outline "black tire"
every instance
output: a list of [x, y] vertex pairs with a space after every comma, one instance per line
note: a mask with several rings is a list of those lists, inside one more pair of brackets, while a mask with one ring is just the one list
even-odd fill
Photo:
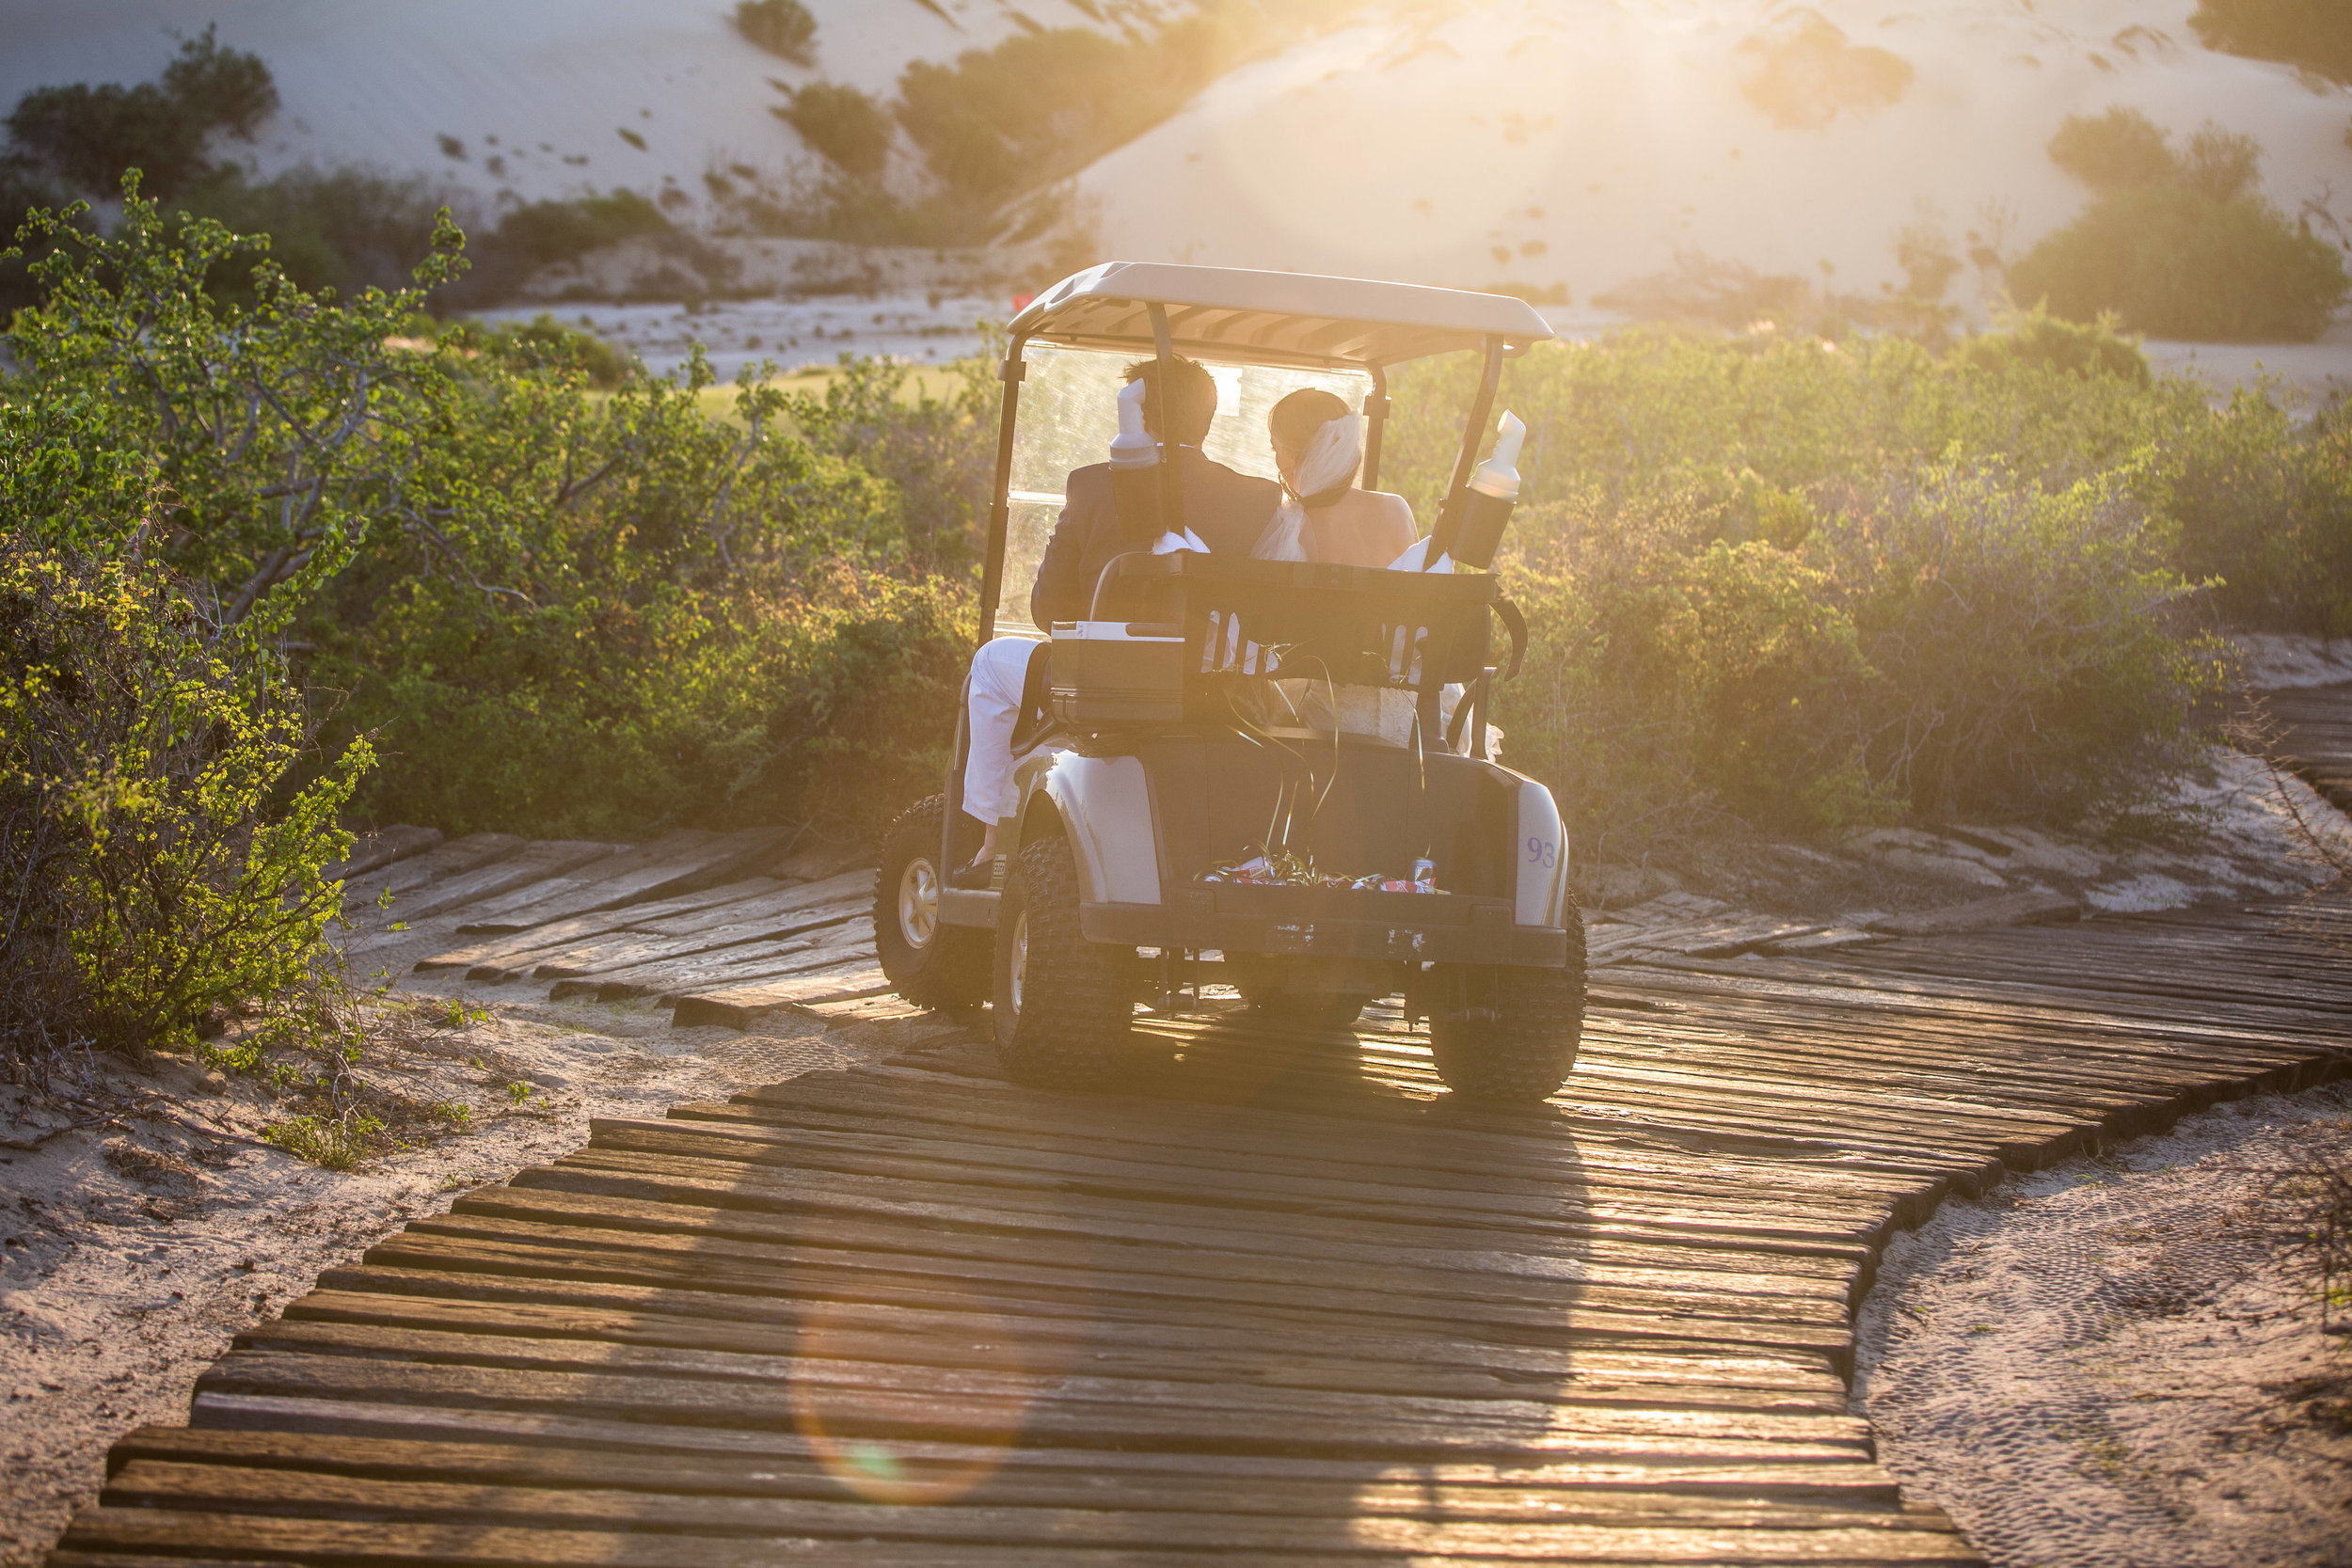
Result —
[[1055, 834], [1025, 845], [1013, 859], [998, 912], [993, 962], [993, 1011], [1001, 1061], [1010, 1077], [1036, 1087], [1057, 1089], [1097, 1088], [1117, 1077], [1127, 1060], [1134, 1004], [1136, 970], [1133, 949], [1088, 942], [1079, 926], [1079, 877], [1068, 841]]
[[947, 926], [938, 920], [938, 892], [946, 883], [939, 865], [942, 825], [946, 807], [945, 795], [928, 799], [899, 815], [887, 834], [877, 879], [873, 918], [879, 957], [884, 974], [899, 995], [914, 1005], [951, 1012], [966, 1012], [986, 1000], [989, 992], [990, 933], [977, 927]]
[[1432, 1054], [1438, 1073], [1450, 1089], [1466, 1099], [1495, 1103], [1538, 1104], [1562, 1086], [1573, 1067], [1579, 1044], [1585, 998], [1584, 954], [1581, 924], [1570, 911], [1568, 965], [1558, 970], [1495, 966], [1443, 966], [1436, 1008], [1430, 1019]]

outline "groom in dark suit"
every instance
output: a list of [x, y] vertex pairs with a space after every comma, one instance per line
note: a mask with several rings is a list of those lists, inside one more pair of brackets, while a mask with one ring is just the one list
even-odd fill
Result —
[[[1180, 466], [1184, 522], [1214, 553], [1248, 556], [1273, 515], [1281, 495], [1274, 482], [1239, 473], [1206, 457], [1200, 449], [1215, 415], [1217, 398], [1215, 381], [1199, 362], [1178, 356], [1172, 360], [1168, 388], [1162, 388], [1157, 359], [1129, 365], [1125, 380], [1144, 382], [1143, 417], [1147, 432], [1170, 446]], [[1030, 600], [1032, 620], [1043, 630], [1053, 622], [1085, 619], [1104, 566], [1120, 554], [1150, 548], [1154, 541], [1123, 538], [1115, 515], [1110, 466], [1106, 463], [1079, 467], [1068, 476], [1065, 505], [1041, 563]]]

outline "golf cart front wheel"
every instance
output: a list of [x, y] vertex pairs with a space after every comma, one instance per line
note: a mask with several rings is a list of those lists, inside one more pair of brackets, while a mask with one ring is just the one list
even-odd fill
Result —
[[1116, 1077], [1128, 1048], [1133, 1008], [1133, 950], [1088, 942], [1080, 929], [1078, 875], [1073, 852], [1066, 839], [1055, 834], [1029, 843], [1014, 857], [998, 912], [994, 949], [993, 1014], [1001, 1059], [1009, 1076], [1037, 1087], [1079, 1090], [1099, 1086]]
[[887, 833], [877, 880], [873, 919], [879, 958], [884, 974], [899, 995], [917, 1006], [953, 1012], [975, 1008], [988, 994], [989, 933], [977, 927], [948, 926], [940, 917], [940, 892], [946, 884], [940, 862], [946, 798], [936, 795], [903, 812]]
[[1580, 1040], [1585, 990], [1581, 942], [1572, 942], [1571, 964], [1563, 970], [1497, 966], [1442, 966], [1430, 1022], [1432, 1054], [1438, 1074], [1452, 1091], [1467, 1099], [1498, 1103], [1540, 1103], [1563, 1085], [1573, 1067]]

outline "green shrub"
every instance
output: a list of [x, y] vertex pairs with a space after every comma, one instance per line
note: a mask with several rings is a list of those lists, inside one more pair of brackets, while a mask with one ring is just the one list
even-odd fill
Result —
[[2058, 167], [2096, 192], [2171, 183], [2177, 179], [2181, 168], [2165, 132], [2138, 109], [2118, 105], [2096, 118], [2071, 114], [2048, 144], [2048, 153]]
[[2072, 225], [2045, 237], [2010, 271], [2010, 290], [2016, 298], [2044, 303], [2057, 315], [2087, 323], [2111, 311], [2135, 329], [2159, 336], [2214, 341], [2308, 341], [2318, 336], [2352, 288], [2341, 253], [2303, 224], [2293, 223], [2255, 191], [2261, 150], [2255, 140], [2208, 122], [2192, 137], [2185, 156], [2175, 156], [2163, 131], [2136, 110], [2119, 107], [2095, 119], [2071, 116], [2049, 145], [2053, 160], [2099, 193]]
[[328, 957], [320, 941], [342, 891], [321, 874], [350, 845], [336, 817], [372, 757], [365, 741], [353, 741], [314, 783], [279, 798], [310, 746], [312, 729], [300, 696], [257, 627], [221, 627], [142, 553], [135, 530], [113, 553], [44, 546], [24, 517], [11, 516], [0, 547], [0, 811], [12, 910], [0, 954], [0, 1025], [18, 1062], [77, 1040], [120, 1050], [195, 1041], [196, 1029], [215, 1012], [271, 998], [311, 978]]
[[[237, 233], [269, 236], [268, 257], [292, 283], [309, 293], [330, 288], [342, 293], [368, 287], [393, 290], [405, 286], [417, 260], [430, 251], [443, 200], [421, 179], [395, 179], [359, 168], [299, 168], [256, 182], [234, 166], [224, 166], [183, 191], [175, 206], [189, 215], [213, 219]], [[252, 298], [248, 277], [255, 256], [247, 254], [223, 258], [208, 279], [208, 290], [217, 298]]]
[[532, 203], [508, 211], [476, 249], [472, 273], [456, 293], [475, 301], [504, 298], [533, 271], [555, 262], [572, 260], [602, 246], [642, 236], [668, 234], [674, 226], [650, 199], [632, 191], [617, 190], [604, 195]]
[[800, 0], [738, 0], [731, 19], [739, 33], [755, 47], [804, 67], [812, 63], [818, 22]]
[[941, 776], [974, 629], [970, 590], [945, 578], [914, 583], [846, 563], [773, 593], [658, 591], [641, 602], [590, 597], [539, 609], [493, 607], [441, 581], [411, 582], [367, 629], [352, 715], [382, 732], [389, 763], [361, 799], [377, 817], [434, 821], [451, 832], [494, 828], [571, 836], [634, 835], [656, 828], [816, 821], [834, 833], [871, 833]]
[[75, 84], [31, 88], [21, 97], [5, 122], [17, 155], [86, 194], [112, 189], [127, 167], [142, 168], [149, 192], [167, 198], [210, 168], [206, 145], [216, 131], [249, 138], [257, 124], [278, 105], [278, 97], [266, 66], [256, 56], [219, 46], [213, 26], [183, 43], [158, 81], [133, 86]]
[[593, 334], [565, 325], [544, 311], [526, 322], [510, 322], [495, 325], [467, 319], [446, 324], [421, 317], [418, 331], [465, 355], [485, 354], [495, 356], [518, 370], [577, 372], [592, 387], [607, 390], [617, 387], [638, 368], [610, 343]]
[[2107, 315], [2088, 323], [2071, 321], [2039, 308], [2010, 314], [1995, 331], [1969, 336], [1954, 351], [1958, 362], [1999, 376], [2019, 369], [2058, 370], [2081, 377], [2118, 376], [2146, 387], [2153, 379], [2148, 360], [2136, 342], [2121, 335], [2119, 320]]
[[[264, 1141], [298, 1158], [329, 1170], [349, 1171], [384, 1141], [385, 1124], [375, 1117], [357, 1112], [339, 1117], [296, 1116], [269, 1124], [262, 1133]], [[460, 1123], [470, 1119], [469, 1111]]]
[[2097, 198], [2073, 224], [2046, 237], [2010, 270], [2010, 288], [2018, 298], [2043, 301], [2055, 314], [2084, 321], [2112, 310], [2133, 328], [2157, 336], [2203, 341], [2308, 341], [2324, 329], [2352, 287], [2340, 252], [2256, 196], [2222, 201], [2181, 185], [2121, 190]]
[[2352, 83], [2352, 13], [2335, 0], [2202, 0], [2189, 22], [2207, 47], [2223, 52], [2291, 64], [2343, 83]]
[[882, 174], [890, 147], [891, 122], [876, 101], [854, 87], [819, 81], [794, 91], [788, 103], [771, 110], [796, 131], [806, 144], [852, 179], [870, 180]]
[[2241, 388], [2221, 415], [2191, 423], [2164, 466], [2157, 499], [2178, 527], [2177, 562], [2190, 578], [2217, 580], [2217, 602], [2231, 620], [2241, 625], [2340, 636], [2352, 635], [2352, 410], [2334, 403], [2306, 423], [2262, 390]]
[[818, 451], [851, 463], [894, 485], [904, 544], [913, 560], [926, 571], [957, 572], [977, 568], [983, 541], [984, 501], [993, 475], [999, 392], [986, 361], [969, 361], [950, 396], [907, 398], [905, 388], [911, 367], [901, 363], [844, 356], [840, 373], [828, 381], [821, 397], [798, 392], [789, 397], [786, 411], [798, 433]]
[[1526, 551], [1505, 570], [1507, 588], [1528, 614], [1532, 645], [1520, 677], [1497, 690], [1508, 762], [1546, 781], [1561, 802], [1577, 843], [1600, 855], [1673, 837], [1724, 813], [1800, 832], [1830, 828], [1883, 814], [1862, 768], [1864, 736], [1856, 699], [1872, 679], [1846, 614], [1828, 599], [1821, 575], [1793, 553], [1762, 541], [1686, 550], [1681, 542], [1695, 527], [1687, 500], [1623, 512], [1585, 497], [1534, 519]]
[[2020, 482], [2001, 462], [1930, 465], [1846, 500], [1813, 536], [1806, 553], [1833, 582], [1879, 683], [1866, 703], [1870, 779], [1889, 796], [1931, 817], [1986, 814], [2060, 819], [2131, 800], [2141, 787], [2186, 760], [2203, 675], [2184, 625], [2167, 611], [2190, 587], [2167, 560], [2168, 538], [2124, 467], [2060, 487]]

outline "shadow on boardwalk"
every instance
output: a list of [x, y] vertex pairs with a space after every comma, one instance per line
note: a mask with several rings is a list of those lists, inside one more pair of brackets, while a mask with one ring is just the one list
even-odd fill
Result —
[[1213, 1025], [1150, 1025], [1162, 1055], [1122, 1095], [1047, 1096], [1003, 1083], [986, 1048], [961, 1042], [639, 1121], [600, 1123], [589, 1147], [417, 1224], [243, 1340], [201, 1383], [189, 1429], [148, 1429], [119, 1445], [107, 1495], [69, 1531], [59, 1564], [215, 1561], [714, 1564], [1501, 1560], [1904, 1562], [1973, 1560], [1939, 1514], [1902, 1504], [1844, 1403], [1851, 1306], [1889, 1230], [1966, 1189], [2248, 1086], [2289, 1086], [2328, 1069], [2352, 1007], [2352, 964], [2288, 928], [2309, 911], [2140, 920], [1890, 947], [1859, 963], [1705, 959], [1611, 972], [1568, 1087], [1540, 1115], [1464, 1114], [1438, 1095], [1421, 1037], [1375, 1014], [1357, 1039], [1271, 1039]]

